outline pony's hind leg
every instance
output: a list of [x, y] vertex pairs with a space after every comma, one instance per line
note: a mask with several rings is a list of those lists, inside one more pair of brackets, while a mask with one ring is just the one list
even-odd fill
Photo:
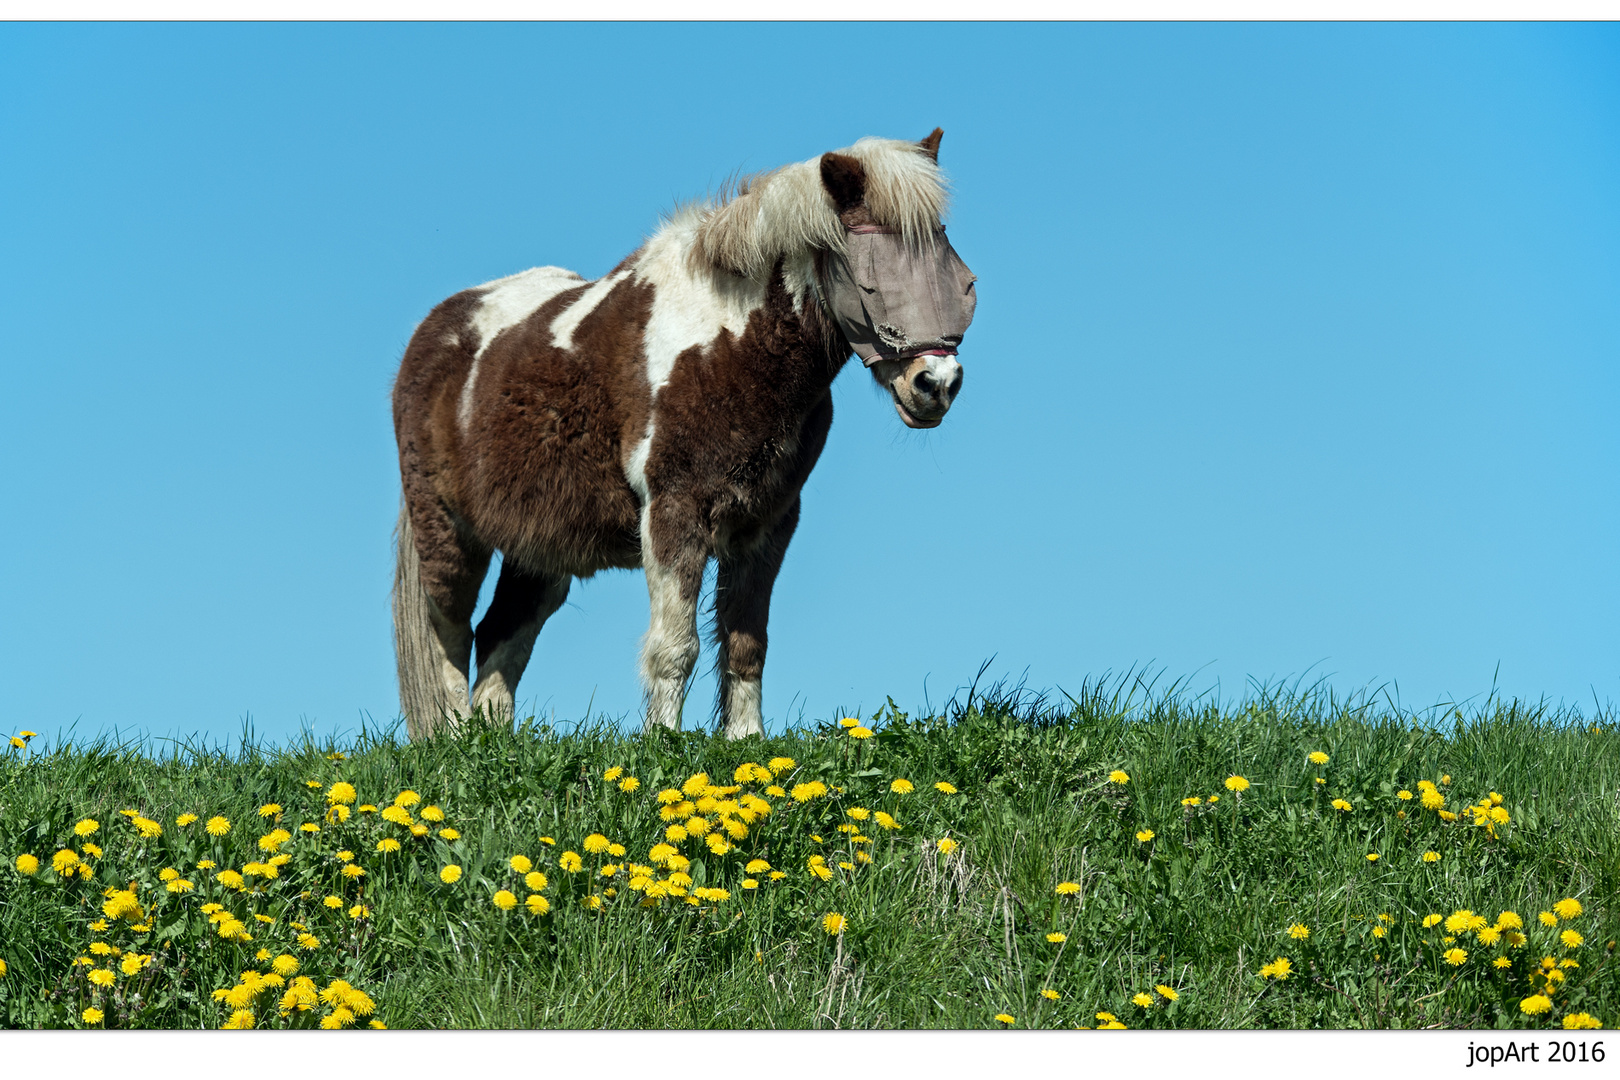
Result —
[[477, 663], [477, 680], [471, 695], [472, 709], [510, 718], [515, 712], [515, 690], [529, 660], [537, 637], [545, 622], [563, 603], [570, 591], [569, 575], [535, 575], [505, 561], [502, 566], [491, 605], [476, 629]]
[[394, 628], [401, 705], [411, 739], [429, 736], [441, 723], [469, 713], [468, 677], [473, 641], [471, 618], [490, 557], [489, 549], [481, 549], [460, 534], [445, 507], [435, 501], [429, 505], [407, 506], [401, 510], [393, 600]]

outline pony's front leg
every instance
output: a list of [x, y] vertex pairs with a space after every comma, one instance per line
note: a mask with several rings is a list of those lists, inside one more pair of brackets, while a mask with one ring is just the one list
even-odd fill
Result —
[[720, 655], [719, 728], [729, 740], [763, 733], [762, 700], [762, 674], [767, 648], [767, 626], [771, 593], [800, 514], [798, 499], [759, 546], [740, 556], [719, 558], [715, 606], [716, 619], [715, 632]]
[[640, 667], [646, 707], [645, 731], [657, 725], [679, 730], [685, 693], [701, 646], [695, 621], [707, 551], [695, 536], [682, 536], [680, 540], [665, 539], [672, 530], [659, 531], [651, 519], [653, 515], [643, 513], [642, 552], [649, 593], [651, 613], [649, 629], [642, 646]]

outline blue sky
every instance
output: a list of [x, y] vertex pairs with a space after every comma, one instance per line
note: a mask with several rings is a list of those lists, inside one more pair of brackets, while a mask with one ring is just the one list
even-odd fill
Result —
[[[1410, 708], [1499, 690], [1574, 703], [1620, 699], [1620, 28], [1612, 25], [10, 25], [0, 26], [0, 497], [6, 509], [0, 540], [0, 727], [231, 738], [249, 715], [261, 736], [340, 733], [396, 716], [387, 598], [398, 481], [387, 396], [393, 372], [416, 321], [452, 291], [537, 264], [601, 275], [655, 227], [659, 213], [742, 172], [804, 159], [870, 134], [915, 138], [943, 125], [942, 161], [956, 186], [952, 241], [982, 280], [961, 398], [940, 430], [909, 433], [856, 364], [834, 386], [837, 418], [774, 598], [766, 724], [945, 699], [981, 666], [1045, 689], [1144, 664], [1230, 700], [1256, 680], [1324, 676], [1340, 692], [1383, 686]], [[637, 714], [635, 655], [648, 604], [639, 572], [581, 582], [542, 636], [519, 699], [561, 720]], [[706, 722], [714, 683], [705, 673], [687, 706], [688, 724]]]

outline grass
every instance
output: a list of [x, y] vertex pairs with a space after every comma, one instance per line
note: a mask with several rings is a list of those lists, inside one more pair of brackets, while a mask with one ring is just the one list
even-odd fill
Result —
[[[1006, 1027], [1100, 1026], [1099, 1011], [1130, 1027], [1560, 1027], [1569, 1015], [1619, 1021], [1620, 739], [1613, 715], [1499, 700], [1425, 716], [1319, 689], [1266, 688], [1223, 708], [1125, 678], [1090, 683], [1060, 703], [1002, 686], [918, 718], [887, 705], [854, 736], [836, 722], [731, 744], [700, 733], [625, 735], [608, 725], [470, 724], [460, 735], [411, 744], [366, 731], [355, 742], [225, 751], [194, 744], [156, 757], [108, 742], [0, 754], [0, 1022], [9, 1027], [217, 1027], [231, 1018], [265, 1028], [380, 1022], [390, 1027]], [[702, 815], [712, 832], [732, 817], [749, 833], [723, 854], [693, 835], [659, 866], [650, 854], [669, 826]], [[1522, 916], [1523, 946], [1471, 924], [1465, 908], [1493, 927], [1504, 910]], [[777, 796], [758, 772], [727, 793], [739, 765], [778, 760]], [[1470, 810], [1496, 792], [1509, 821], [1480, 826]], [[508, 863], [523, 854], [548, 880], [536, 891]], [[1419, 781], [1432, 782], [1454, 822], [1421, 805]], [[301, 976], [323, 997], [277, 1007]], [[103, 907], [128, 888], [140, 910], [110, 918]], [[380, 816], [406, 790], [404, 817], [425, 836]], [[770, 813], [707, 807], [760, 795]], [[590, 851], [590, 835], [625, 846], [625, 855]], [[64, 847], [89, 868], [51, 868]], [[339, 781], [357, 790], [353, 804], [330, 800]], [[1520, 1003], [1545, 992], [1549, 1009], [1531, 1015]], [[232, 822], [223, 837], [204, 830], [215, 814]], [[705, 771], [676, 802], [657, 798]], [[1581, 915], [1555, 917], [1564, 899], [1579, 900]], [[493, 899], [504, 888], [517, 905], [502, 912]], [[784, 877], [745, 867], [760, 858]]]

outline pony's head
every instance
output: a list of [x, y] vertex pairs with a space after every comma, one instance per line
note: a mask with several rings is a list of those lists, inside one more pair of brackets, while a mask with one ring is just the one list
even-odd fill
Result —
[[955, 354], [975, 311], [975, 278], [949, 244], [941, 220], [948, 198], [937, 160], [942, 131], [937, 129], [919, 143], [866, 137], [846, 149], [740, 181], [728, 197], [701, 210], [691, 253], [695, 259], [721, 271], [760, 281], [781, 263], [792, 280], [814, 290], [841, 336], [888, 391], [902, 420], [913, 429], [937, 427], [961, 388], [963, 373]]
[[[976, 308], [975, 277], [951, 247], [939, 218], [943, 192], [938, 176], [937, 157], [942, 131], [938, 129], [916, 145], [863, 140], [848, 152], [829, 152], [820, 159], [820, 178], [845, 231], [843, 247], [825, 250], [817, 268], [828, 308], [845, 339], [889, 394], [902, 421], [911, 428], [937, 427], [962, 387], [963, 370], [955, 355]], [[941, 195], [937, 201], [926, 198], [930, 186]]]

